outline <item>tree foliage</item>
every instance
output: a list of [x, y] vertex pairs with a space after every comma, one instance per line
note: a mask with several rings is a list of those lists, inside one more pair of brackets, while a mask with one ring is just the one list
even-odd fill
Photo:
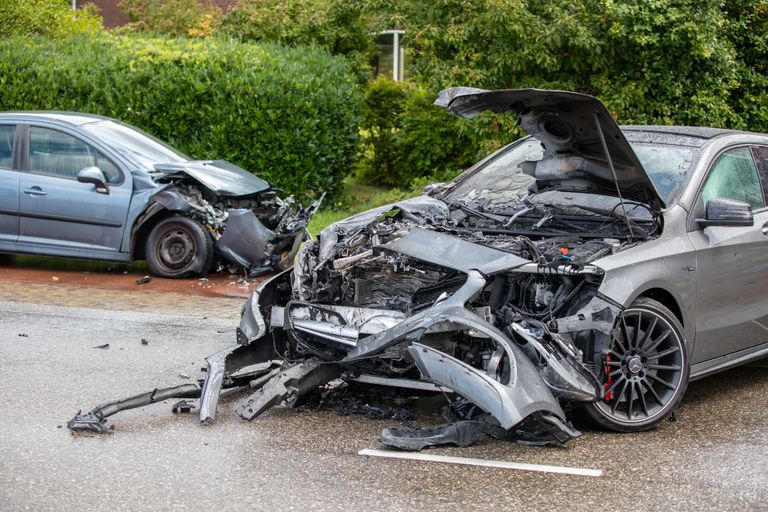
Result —
[[163, 34], [178, 37], [202, 37], [212, 35], [215, 19], [222, 11], [209, 0], [121, 0], [119, 6], [128, 16], [131, 22], [121, 30], [157, 34]]
[[764, 102], [767, 13], [766, 0], [647, 0], [641, 3], [604, 0], [369, 0], [369, 9], [379, 13], [373, 18], [381, 25], [397, 25], [407, 30], [413, 73], [417, 81], [435, 90], [457, 84], [488, 88], [544, 87], [574, 90], [599, 96], [624, 123], [698, 124], [768, 131], [768, 117]]
[[72, 35], [87, 33], [92, 34], [98, 32], [102, 25], [102, 20], [92, 7], [73, 11], [70, 4], [67, 0], [0, 0], [0, 37], [41, 35], [53, 38], [60, 38]]
[[337, 55], [342, 55], [350, 59], [358, 69], [368, 71], [368, 63], [373, 50], [373, 42], [368, 22], [363, 11], [363, 2], [346, 0], [240, 0], [234, 7], [222, 15], [217, 24], [217, 32], [246, 41], [267, 41], [290, 45], [318, 45]]

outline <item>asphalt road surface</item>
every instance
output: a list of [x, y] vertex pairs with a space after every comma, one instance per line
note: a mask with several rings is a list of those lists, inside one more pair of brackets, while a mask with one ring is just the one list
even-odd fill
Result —
[[[395, 423], [325, 412], [275, 409], [249, 423], [234, 415], [235, 399], [220, 403], [216, 423], [206, 427], [198, 425], [195, 415], [172, 415], [169, 402], [114, 415], [115, 432], [104, 435], [72, 435], [64, 425], [76, 412], [119, 397], [185, 382], [180, 373], [198, 379], [205, 356], [233, 342], [233, 315], [193, 316], [160, 307], [125, 311], [12, 302], [0, 296], [0, 402], [0, 510], [113, 510], [460, 510], [768, 510], [768, 364], [763, 362], [692, 383], [675, 422], [666, 422], [654, 431], [637, 434], [616, 434], [593, 431], [578, 423], [584, 435], [562, 447], [546, 448], [526, 447], [489, 439], [469, 448], [443, 448], [427, 450], [431, 454], [603, 470], [600, 477], [580, 476], [359, 456], [360, 449], [382, 449], [377, 440], [380, 430]], [[109, 342], [108, 349], [92, 348]]]

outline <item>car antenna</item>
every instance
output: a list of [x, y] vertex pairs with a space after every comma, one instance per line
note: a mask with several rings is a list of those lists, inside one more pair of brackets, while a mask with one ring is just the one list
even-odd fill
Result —
[[633, 241], [632, 229], [624, 201], [621, 194], [617, 176], [608, 148], [606, 140], [599, 121], [598, 113], [594, 112], [594, 118], [602, 146], [604, 152], [612, 174], [616, 191], [620, 201], [624, 218], [628, 228], [628, 232], [630, 241]]

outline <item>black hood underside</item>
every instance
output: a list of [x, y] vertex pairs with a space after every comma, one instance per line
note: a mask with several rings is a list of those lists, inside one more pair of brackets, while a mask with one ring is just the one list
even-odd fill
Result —
[[[622, 197], [647, 204], [658, 211], [666, 206], [610, 112], [598, 99], [588, 95], [565, 91], [532, 89], [500, 90], [492, 91], [463, 87], [442, 90], [435, 104], [446, 108], [456, 116], [471, 117], [488, 110], [496, 113], [517, 112], [520, 126], [528, 133], [541, 141], [545, 149], [544, 158], [537, 164], [535, 178], [539, 184], [586, 190], [593, 186], [609, 191], [618, 189]], [[606, 156], [606, 146], [610, 161]]]

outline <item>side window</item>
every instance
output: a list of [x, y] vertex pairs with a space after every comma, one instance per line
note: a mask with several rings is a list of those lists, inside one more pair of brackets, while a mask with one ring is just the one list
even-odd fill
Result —
[[760, 147], [753, 147], [752, 150], [754, 156], [757, 163], [758, 172], [762, 187], [766, 204], [768, 204], [768, 147], [758, 146]]
[[16, 126], [14, 125], [0, 125], [0, 168], [10, 169], [12, 166], [12, 155], [13, 143]]
[[711, 198], [721, 198], [739, 201], [750, 204], [754, 210], [765, 207], [765, 200], [755, 164], [749, 148], [743, 147], [730, 150], [721, 155], [712, 167], [702, 190], [702, 200], [705, 205]]
[[108, 183], [118, 183], [121, 178], [120, 172], [112, 162], [94, 148], [80, 140], [72, 136], [56, 130], [32, 126], [29, 135], [29, 155], [30, 171], [65, 178], [76, 179], [78, 172], [84, 168], [94, 166], [100, 167], [105, 176]]

